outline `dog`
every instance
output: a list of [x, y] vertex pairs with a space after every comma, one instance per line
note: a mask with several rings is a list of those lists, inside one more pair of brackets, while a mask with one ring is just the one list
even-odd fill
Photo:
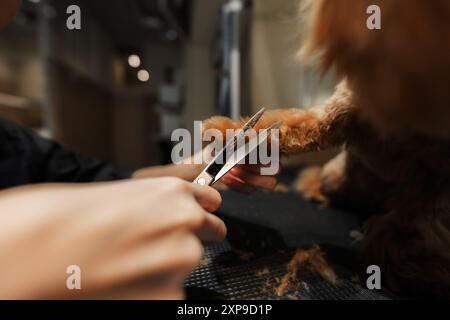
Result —
[[[329, 205], [353, 210], [367, 218], [364, 237], [360, 245], [361, 256], [366, 263], [380, 265], [384, 279], [390, 289], [413, 296], [450, 298], [450, 40], [450, 0], [353, 0], [315, 0], [310, 3], [308, 38], [301, 51], [303, 56], [317, 59], [322, 73], [334, 67], [340, 80], [333, 96], [321, 106], [307, 110], [297, 109], [282, 109], [269, 111], [259, 123], [257, 129], [267, 128], [278, 120], [284, 121], [280, 131], [280, 150], [285, 154], [317, 151], [337, 146], [344, 146], [344, 151], [322, 168], [310, 168], [303, 172], [298, 185], [307, 197]], [[239, 129], [246, 119], [235, 122], [223, 117], [214, 117], [204, 122], [204, 129]], [[381, 10], [381, 30], [369, 30], [366, 26], [369, 5], [377, 5]]]

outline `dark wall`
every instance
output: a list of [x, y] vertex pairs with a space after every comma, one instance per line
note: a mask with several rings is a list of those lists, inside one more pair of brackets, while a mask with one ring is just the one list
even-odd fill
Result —
[[87, 155], [110, 161], [114, 160], [113, 153], [113, 119], [114, 107], [112, 97], [110, 93], [104, 89], [94, 84], [86, 78], [76, 74], [65, 66], [55, 62], [49, 63], [49, 86], [51, 93], [51, 101], [53, 108], [53, 130], [54, 138], [68, 148]]

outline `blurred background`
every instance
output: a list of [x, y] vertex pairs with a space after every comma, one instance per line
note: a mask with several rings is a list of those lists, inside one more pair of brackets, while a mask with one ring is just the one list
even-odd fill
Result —
[[[193, 121], [220, 114], [235, 118], [253, 114], [262, 107], [273, 108], [309, 108], [319, 103], [331, 94], [336, 83], [332, 74], [320, 78], [313, 66], [298, 60], [295, 55], [301, 46], [303, 26], [299, 0], [71, 0], [23, 0], [22, 11], [9, 26], [0, 32], [0, 116], [37, 131], [44, 136], [55, 139], [69, 149], [110, 162], [120, 167], [129, 169], [170, 162], [171, 131], [183, 127], [193, 131]], [[81, 30], [67, 30], [67, 8], [70, 4], [81, 7]], [[324, 162], [328, 155], [314, 155], [310, 162]]]

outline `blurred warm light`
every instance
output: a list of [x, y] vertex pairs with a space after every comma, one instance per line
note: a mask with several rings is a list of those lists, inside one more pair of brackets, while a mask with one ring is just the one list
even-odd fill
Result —
[[129, 56], [128, 61], [129, 65], [134, 68], [138, 68], [141, 64], [141, 60], [139, 56], [134, 54]]
[[141, 71], [140, 69], [137, 75], [137, 76], [139, 80], [139, 81], [143, 82], [147, 82], [150, 78], [149, 72], [146, 70], [142, 69]]

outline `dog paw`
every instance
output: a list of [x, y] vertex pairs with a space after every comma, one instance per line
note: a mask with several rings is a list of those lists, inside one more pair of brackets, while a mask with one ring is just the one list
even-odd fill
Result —
[[322, 203], [320, 204], [328, 205], [329, 201], [327, 197], [322, 193], [321, 188], [321, 183], [322, 179], [321, 177], [322, 167], [311, 167], [301, 171], [297, 179], [294, 183], [294, 190], [304, 195], [304, 197], [315, 202]]

